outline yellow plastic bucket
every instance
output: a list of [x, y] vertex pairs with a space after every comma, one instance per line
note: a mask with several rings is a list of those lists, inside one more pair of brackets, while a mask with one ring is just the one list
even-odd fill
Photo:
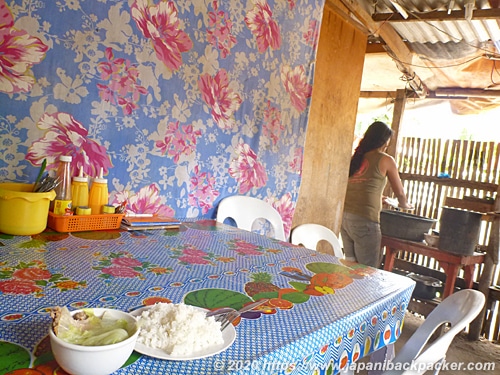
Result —
[[14, 183], [0, 183], [0, 232], [13, 235], [32, 235], [40, 233], [46, 228], [50, 203], [56, 196], [55, 191], [39, 193], [40, 192], [33, 193], [33, 184]]

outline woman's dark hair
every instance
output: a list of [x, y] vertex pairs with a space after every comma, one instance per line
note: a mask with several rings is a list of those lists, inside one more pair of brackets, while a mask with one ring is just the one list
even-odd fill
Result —
[[369, 152], [382, 146], [392, 137], [393, 132], [391, 128], [386, 124], [380, 121], [376, 121], [369, 126], [355, 151], [355, 152], [351, 159], [349, 173], [349, 177], [350, 177], [359, 170], [363, 161], [365, 153]]

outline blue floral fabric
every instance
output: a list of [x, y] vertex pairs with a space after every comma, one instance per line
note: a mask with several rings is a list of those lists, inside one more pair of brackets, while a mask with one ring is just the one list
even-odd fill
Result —
[[176, 1], [154, 0], [56, 0], [52, 1], [0, 0], [0, 181], [33, 182], [44, 159], [49, 172], [55, 170], [60, 155], [71, 155], [73, 174], [81, 169], [91, 178], [102, 174], [108, 181], [111, 205], [126, 201], [128, 211], [168, 214], [180, 217], [213, 217], [218, 201], [227, 195], [242, 194], [255, 196], [271, 203], [281, 213], [288, 233], [299, 189], [303, 150], [312, 90], [315, 57], [324, 0], [232, 0], [228, 1], [188, 0]]

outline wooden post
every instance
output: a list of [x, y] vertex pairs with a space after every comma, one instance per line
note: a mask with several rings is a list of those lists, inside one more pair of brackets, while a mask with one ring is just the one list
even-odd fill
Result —
[[386, 152], [391, 156], [396, 157], [397, 148], [400, 144], [401, 140], [400, 130], [405, 108], [406, 102], [406, 91], [402, 89], [398, 89], [396, 92], [396, 97], [393, 112], [393, 118], [391, 128], [393, 130], [394, 134], [390, 144], [389, 145]]
[[[484, 294], [486, 298], [485, 306], [476, 319], [470, 324], [468, 336], [468, 340], [478, 340], [481, 334], [482, 329], [488, 304], [489, 289], [493, 279], [495, 264], [498, 264], [499, 260], [500, 246], [500, 216], [495, 213], [491, 227], [489, 241], [486, 250], [486, 254], [482, 272], [479, 279], [478, 290]], [[500, 187], [498, 188], [494, 206], [494, 212], [500, 212]]]
[[302, 177], [298, 199], [293, 219], [292, 228], [302, 223], [315, 223], [322, 224], [338, 234], [341, 226], [344, 201], [346, 192], [356, 117], [367, 39], [366, 35], [345, 22], [329, 7], [325, 5], [316, 59], [315, 78], [311, 100], [310, 116], [305, 137], [305, 146], [303, 152]]
[[[396, 97], [393, 112], [393, 118], [391, 128], [394, 133], [391, 141], [386, 151], [390, 155], [396, 158], [397, 148], [400, 144], [401, 140], [400, 129], [404, 113], [406, 102], [406, 91], [402, 89], [398, 89], [396, 92]], [[392, 192], [390, 185], [391, 184], [387, 184], [384, 190], [384, 196], [391, 196]]]

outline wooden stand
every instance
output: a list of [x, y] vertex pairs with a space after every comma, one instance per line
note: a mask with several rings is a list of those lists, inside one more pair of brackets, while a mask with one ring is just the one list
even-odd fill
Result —
[[[489, 309], [494, 312], [494, 307], [490, 306], [489, 295], [490, 287], [492, 283], [495, 265], [499, 263], [500, 239], [500, 220], [499, 222], [500, 215], [497, 211], [490, 214], [493, 221], [490, 234], [490, 238], [486, 250], [485, 263], [479, 280], [478, 289], [480, 291], [486, 296], [486, 303], [482, 311], [475, 320], [471, 322], [468, 336], [469, 340], [478, 340], [480, 336], [485, 318], [486, 312]], [[496, 210], [500, 209], [500, 200], [497, 198], [495, 205]]]
[[474, 268], [476, 264], [484, 263], [485, 255], [481, 253], [475, 253], [472, 255], [464, 255], [452, 253], [428, 246], [424, 243], [405, 240], [392, 237], [383, 236], [381, 245], [386, 247], [386, 252], [384, 266], [384, 270], [389, 271], [393, 270], [395, 258], [399, 251], [406, 251], [429, 257], [436, 259], [444, 270], [446, 276], [446, 280], [443, 292], [443, 299], [453, 293], [458, 272], [461, 267], [464, 269], [464, 275], [465, 283], [467, 288], [472, 288], [473, 284], [473, 280]]
[[495, 266], [499, 263], [500, 253], [500, 186], [497, 190], [497, 197], [494, 202], [488, 204], [482, 201], [472, 201], [469, 199], [459, 199], [447, 197], [445, 203], [448, 206], [471, 210], [478, 212], [482, 212], [484, 220], [491, 222], [490, 234], [488, 244], [486, 247], [486, 252], [483, 269], [479, 279], [478, 288], [486, 297], [486, 303], [482, 311], [475, 320], [471, 322], [468, 336], [469, 340], [478, 340], [481, 334], [487, 310], [494, 311], [494, 301], [490, 301], [490, 287], [492, 284]]

